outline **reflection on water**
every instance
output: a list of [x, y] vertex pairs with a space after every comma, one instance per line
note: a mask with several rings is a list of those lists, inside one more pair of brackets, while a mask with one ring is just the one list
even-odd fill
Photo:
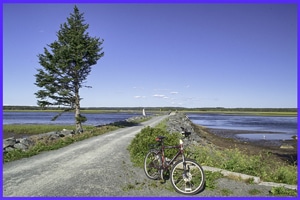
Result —
[[265, 139], [272, 140], [278, 140], [291, 139], [291, 137], [297, 135], [297, 117], [292, 117], [270, 116], [252, 116], [236, 115], [214, 114], [188, 114], [188, 116], [193, 123], [209, 128], [224, 129], [247, 131], [269, 132], [273, 133], [266, 135], [267, 134], [259, 134], [254, 132], [253, 134], [237, 134], [236, 136], [244, 138], [253, 139], [264, 139], [264, 135], [265, 135]]

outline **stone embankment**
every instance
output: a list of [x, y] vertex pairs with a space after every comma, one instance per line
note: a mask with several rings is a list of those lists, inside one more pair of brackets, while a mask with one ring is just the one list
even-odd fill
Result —
[[60, 138], [67, 137], [71, 137], [76, 133], [72, 130], [67, 130], [63, 129], [62, 131], [56, 131], [40, 134], [35, 135], [27, 137], [21, 138], [19, 138], [11, 137], [3, 140], [3, 153], [18, 149], [24, 151], [26, 151], [27, 150], [38, 142], [43, 141], [51, 141], [56, 140]]
[[[18, 150], [27, 151], [30, 147], [34, 146], [37, 142], [41, 142], [41, 141], [45, 142], [50, 141], [57, 140], [61, 138], [68, 137], [72, 137], [77, 134], [81, 133], [77, 133], [73, 130], [68, 130], [64, 129], [60, 131], [53, 131], [51, 132], [34, 135], [28, 137], [20, 138], [10, 137], [3, 140], [3, 153], [6, 153], [13, 150]], [[121, 124], [119, 125], [131, 123], [138, 120], [145, 118], [145, 116], [135, 116], [122, 121], [121, 121], [108, 124], [107, 125], [113, 124], [111, 125]]]
[[179, 113], [171, 114], [170, 116], [167, 120], [166, 124], [167, 128], [167, 131], [171, 133], [177, 132], [181, 133], [183, 131], [189, 132], [191, 133], [189, 139], [187, 140], [183, 140], [185, 141], [187, 145], [192, 144], [200, 145], [205, 146], [209, 145], [212, 148], [214, 148], [214, 145], [208, 142], [208, 141], [201, 137], [199, 135], [194, 129], [194, 125], [190, 119], [188, 118], [186, 114], [178, 112]]

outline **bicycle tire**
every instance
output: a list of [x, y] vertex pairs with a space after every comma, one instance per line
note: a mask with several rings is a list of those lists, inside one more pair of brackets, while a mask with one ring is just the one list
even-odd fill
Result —
[[193, 195], [198, 193], [204, 188], [205, 182], [205, 176], [204, 171], [200, 165], [193, 160], [189, 159], [185, 160], [187, 170], [187, 174], [185, 175], [184, 176], [183, 165], [183, 160], [176, 162], [171, 170], [171, 183], [175, 190], [179, 193], [187, 195]]
[[149, 151], [145, 157], [144, 162], [144, 171], [146, 175], [149, 179], [156, 180], [160, 178], [161, 174], [160, 170], [162, 163], [162, 159], [160, 153], [156, 151]]

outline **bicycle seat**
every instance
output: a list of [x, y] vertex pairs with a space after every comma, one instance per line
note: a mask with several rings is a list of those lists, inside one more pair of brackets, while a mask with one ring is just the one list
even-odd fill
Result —
[[163, 139], [167, 137], [163, 136], [159, 136], [154, 139], [158, 142], [162, 142]]

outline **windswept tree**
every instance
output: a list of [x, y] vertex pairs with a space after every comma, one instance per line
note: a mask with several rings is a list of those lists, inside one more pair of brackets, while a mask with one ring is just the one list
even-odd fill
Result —
[[85, 23], [83, 13], [80, 13], [76, 5], [74, 11], [67, 20], [68, 21], [60, 25], [60, 29], [57, 33], [57, 40], [48, 45], [49, 51], [45, 46], [44, 53], [38, 55], [39, 64], [43, 67], [37, 70], [35, 86], [42, 88], [35, 93], [38, 100], [37, 104], [43, 108], [51, 106], [52, 107], [64, 107], [63, 111], [52, 119], [54, 120], [64, 112], [74, 110], [75, 112], [75, 116], [76, 132], [82, 132], [82, 123], [88, 120], [80, 113], [80, 103], [81, 99], [78, 91], [83, 87], [91, 87], [86, 85], [85, 86], [85, 81], [90, 73], [91, 69], [104, 54], [101, 46], [104, 41], [99, 39], [101, 38], [91, 37], [87, 31], [89, 25]]

